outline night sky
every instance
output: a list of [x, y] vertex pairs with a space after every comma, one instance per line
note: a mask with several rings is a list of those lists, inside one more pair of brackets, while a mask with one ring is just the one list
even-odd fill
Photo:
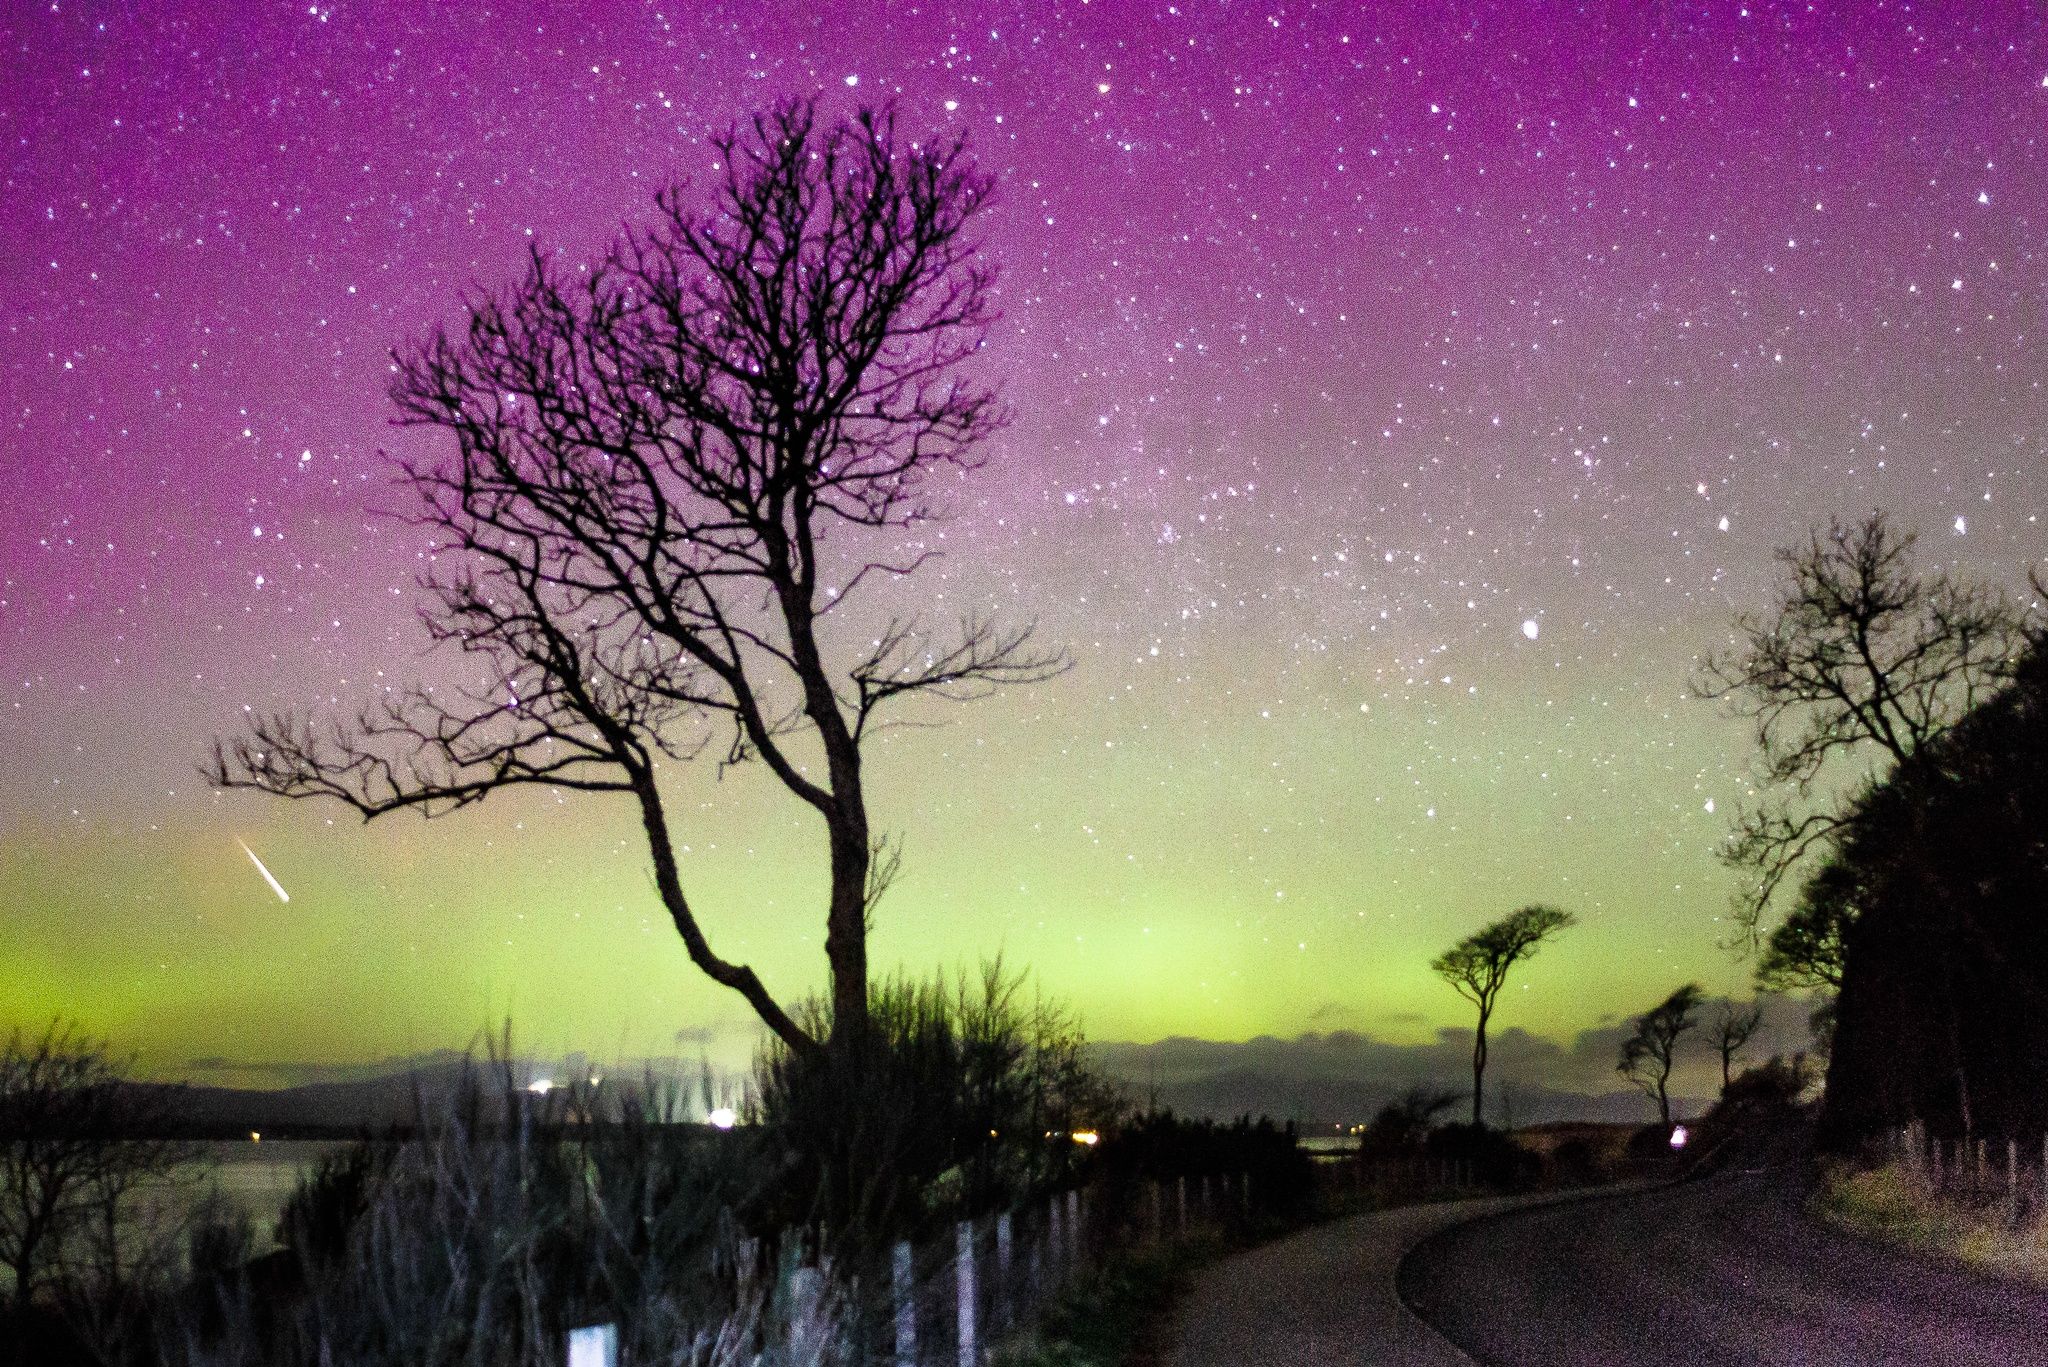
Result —
[[[746, 1008], [696, 974], [657, 904], [629, 800], [518, 791], [434, 823], [211, 792], [196, 764], [248, 708], [349, 706], [425, 669], [409, 596], [423, 541], [370, 511], [394, 500], [377, 453], [432, 440], [388, 427], [387, 350], [456, 312], [463, 289], [512, 280], [531, 242], [585, 260], [671, 180], [706, 176], [709, 132], [782, 96], [821, 93], [829, 110], [895, 99], [906, 130], [962, 131], [1002, 186], [987, 227], [1005, 315], [989, 344], [1017, 418], [954, 494], [943, 560], [910, 593], [928, 610], [1035, 614], [1077, 662], [1066, 676], [885, 737], [870, 759], [876, 820], [905, 838], [907, 875], [880, 910], [876, 961], [923, 970], [1004, 951], [1108, 1040], [1356, 1030], [1399, 1044], [1467, 1018], [1426, 961], [1462, 933], [1529, 900], [1568, 906], [1583, 924], [1522, 974], [1501, 1021], [1559, 1037], [1652, 1004], [1685, 978], [1740, 992], [1747, 969], [1717, 948], [1735, 879], [1712, 854], [1746, 792], [1747, 728], [1687, 694], [1692, 667], [1770, 593], [1770, 548], [1880, 505], [1922, 534], [1922, 561], [2016, 584], [2048, 555], [2042, 288], [2048, 232], [2048, 27], [2018, 4], [1276, 4], [517, 5], [8, 5], [0, 19], [0, 400], [0, 1028], [68, 1014], [172, 1076], [199, 1060], [348, 1062], [456, 1044], [504, 1017], [534, 1049], [745, 1056]], [[791, 1000], [823, 983], [821, 832], [764, 773], [677, 775], [686, 877], [715, 944]]]

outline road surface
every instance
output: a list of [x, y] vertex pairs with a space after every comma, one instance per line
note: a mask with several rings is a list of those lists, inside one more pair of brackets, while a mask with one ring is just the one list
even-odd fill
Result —
[[1237, 1255], [1202, 1272], [1179, 1304], [1167, 1333], [1166, 1367], [1316, 1367], [1320, 1364], [1369, 1364], [1373, 1367], [1469, 1367], [1469, 1359], [1402, 1305], [1396, 1294], [1396, 1271], [1404, 1254], [1433, 1233], [1486, 1214], [1558, 1198], [1554, 1195], [1452, 1202], [1402, 1207], [1329, 1222]]
[[1521, 1211], [1448, 1229], [1419, 1242], [1401, 1263], [1398, 1288], [1407, 1305], [1481, 1363], [1537, 1367], [1626, 1367], [1630, 1364], [1744, 1365], [2010, 1367], [2048, 1363], [2048, 1292], [1931, 1265], [1832, 1230], [1802, 1212], [1800, 1178], [1789, 1168], [1732, 1172], [1646, 1192]]

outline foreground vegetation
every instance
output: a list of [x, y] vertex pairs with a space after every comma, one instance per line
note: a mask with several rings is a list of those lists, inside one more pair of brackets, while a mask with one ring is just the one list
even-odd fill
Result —
[[[564, 1085], [539, 1094], [520, 1087], [506, 1043], [471, 1069], [457, 1100], [409, 1132], [370, 1137], [329, 1155], [299, 1186], [275, 1223], [276, 1251], [263, 1254], [250, 1221], [202, 1201], [178, 1224], [153, 1230], [150, 1258], [94, 1258], [103, 1213], [108, 1242], [142, 1229], [134, 1181], [112, 1207], [98, 1200], [106, 1184], [77, 1180], [53, 1191], [38, 1272], [6, 1305], [0, 1339], [29, 1362], [185, 1366], [558, 1364], [571, 1327], [616, 1325], [620, 1363], [858, 1363], [892, 1356], [905, 1304], [928, 1347], [950, 1330], [957, 1240], [975, 1241], [984, 1335], [1028, 1345], [1087, 1340], [1102, 1352], [1104, 1322], [1163, 1295], [1192, 1241], [1242, 1237], [1298, 1219], [1311, 1207], [1309, 1163], [1291, 1130], [1264, 1122], [1221, 1125], [1132, 1110], [1087, 1061], [1072, 1021], [995, 965], [975, 975], [878, 985], [868, 1006], [872, 1041], [852, 1072], [820, 1070], [813, 1055], [774, 1044], [758, 1062], [744, 1123], [725, 1132], [694, 1121], [674, 1088]], [[18, 1131], [49, 1130], [73, 1152], [105, 1137], [20, 1114]], [[56, 1035], [7, 1046], [13, 1055], [79, 1042]], [[140, 1094], [110, 1085], [97, 1094], [109, 1105]], [[805, 1011], [828, 1031], [827, 1005]]]
[[1897, 1159], [1872, 1167], [1834, 1159], [1824, 1164], [1814, 1208], [1835, 1225], [1915, 1253], [1955, 1261], [1976, 1271], [2048, 1283], [2048, 1215], [2037, 1200], [2019, 1204], [1999, 1197], [1956, 1196], [1936, 1189], [1925, 1169]]

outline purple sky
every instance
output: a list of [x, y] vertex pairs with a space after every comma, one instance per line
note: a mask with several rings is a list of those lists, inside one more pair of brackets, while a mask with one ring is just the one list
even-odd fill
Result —
[[[1007, 944], [1111, 1035], [1425, 1029], [1461, 1013], [1420, 962], [1472, 923], [1539, 895], [1580, 908], [1590, 928], [1524, 1024], [1559, 1031], [1653, 1001], [1684, 975], [1741, 984], [1713, 947], [1730, 883], [1709, 854], [1743, 792], [1744, 732], [1684, 696], [1692, 660], [1767, 595], [1769, 548], [1880, 505], [1923, 532], [1922, 558], [2017, 583], [2048, 549], [2041, 298], [2048, 215], [2048, 28], [2016, 4], [1059, 5], [13, 5], [0, 20], [6, 494], [0, 512], [0, 937], [27, 948], [0, 988], [0, 1024], [64, 1011], [165, 1052], [354, 1054], [444, 1043], [508, 1008], [574, 1044], [646, 1043], [636, 1019], [730, 1018], [673, 946], [607, 1009], [549, 995], [562, 953], [602, 983], [652, 906], [616, 813], [524, 842], [519, 810], [373, 837], [315, 812], [206, 793], [192, 763], [246, 705], [352, 699], [413, 671], [410, 538], [365, 514], [382, 499], [386, 350], [452, 312], [464, 287], [509, 279], [530, 239], [585, 257], [671, 179], [704, 173], [708, 130], [788, 93], [898, 103], [905, 127], [964, 131], [1003, 187], [989, 230], [1006, 316], [991, 344], [1018, 418], [962, 495], [940, 592], [1040, 612], [1078, 659], [1073, 675], [911, 743], [924, 771], [975, 776], [957, 800], [891, 779], [915, 870], [883, 957], [961, 958]], [[447, 862], [488, 846], [610, 931], [500, 924], [507, 896], [446, 892]], [[396, 904], [416, 941], [490, 944], [490, 956], [438, 960], [401, 984], [404, 1025], [346, 1024], [390, 1012], [385, 970], [358, 942]], [[727, 890], [812, 853], [787, 812], [705, 879]], [[275, 926], [233, 838], [301, 860], [290, 928]], [[815, 940], [741, 930], [792, 996], [816, 981]], [[319, 989], [269, 982], [264, 965], [312, 962]], [[960, 844], [993, 830], [1002, 859]]]

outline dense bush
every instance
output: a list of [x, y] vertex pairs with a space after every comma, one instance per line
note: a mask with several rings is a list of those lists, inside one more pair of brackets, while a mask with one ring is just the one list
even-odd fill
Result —
[[1460, 1099], [1459, 1093], [1415, 1087], [1377, 1111], [1360, 1136], [1358, 1156], [1361, 1161], [1369, 1163], [1416, 1157], [1421, 1154], [1440, 1115]]
[[[759, 1062], [751, 1118], [767, 1169], [775, 1174], [769, 1199], [755, 1210], [765, 1224], [821, 1224], [848, 1254], [967, 1216], [1020, 1204], [1033, 1195], [1071, 1182], [1090, 1154], [1071, 1134], [1109, 1129], [1123, 1107], [1118, 1091], [1086, 1061], [1080, 1032], [1068, 1013], [1025, 992], [1025, 981], [994, 962], [977, 973], [919, 983], [901, 977], [876, 984], [871, 993], [871, 1035], [815, 1059], [773, 1044]], [[801, 1013], [804, 1024], [821, 1038], [831, 1035], [829, 1007], [814, 1000]]]
[[1255, 1121], [1248, 1116], [1229, 1122], [1178, 1117], [1170, 1110], [1154, 1110], [1133, 1117], [1103, 1141], [1099, 1157], [1106, 1174], [1120, 1181], [1169, 1181], [1184, 1177], [1248, 1177], [1253, 1199], [1262, 1207], [1283, 1214], [1300, 1211], [1313, 1194], [1312, 1164], [1292, 1124], [1278, 1125], [1266, 1116]]
[[1485, 1126], [1463, 1123], [1440, 1126], [1431, 1132], [1424, 1147], [1429, 1160], [1462, 1166], [1469, 1183], [1507, 1190], [1519, 1190], [1534, 1186], [1543, 1176], [1543, 1158], [1516, 1143], [1508, 1133]]

